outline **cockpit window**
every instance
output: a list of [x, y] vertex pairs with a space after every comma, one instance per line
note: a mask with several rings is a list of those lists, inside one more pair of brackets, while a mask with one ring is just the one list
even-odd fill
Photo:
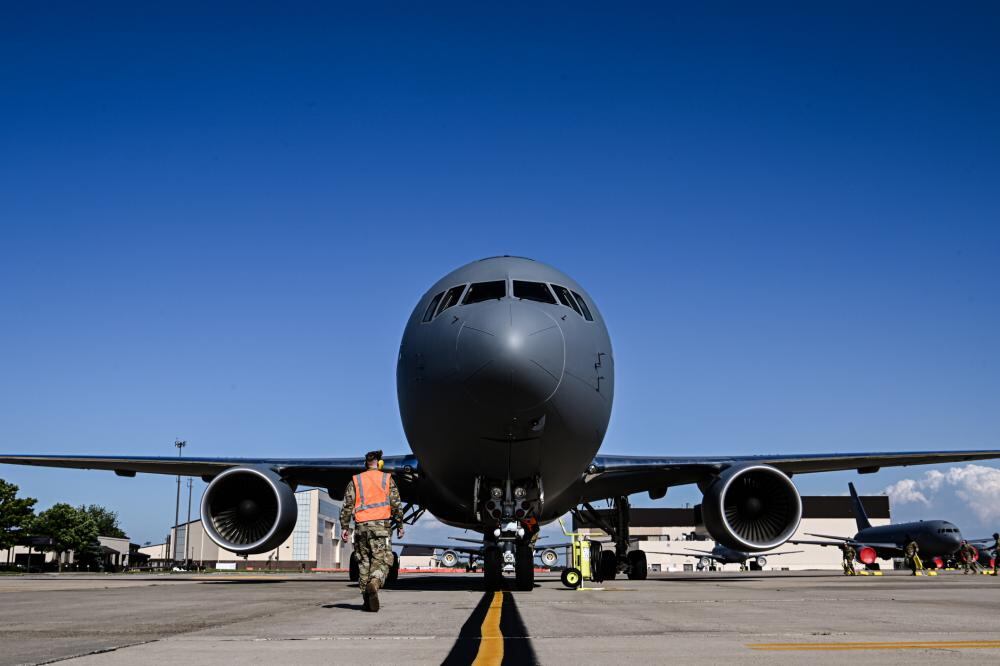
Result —
[[515, 298], [553, 304], [557, 303], [548, 287], [545, 283], [533, 282], [513, 280], [513, 295]]
[[493, 281], [477, 283], [471, 285], [462, 302], [465, 305], [491, 300], [504, 298], [506, 295], [506, 280]]
[[562, 304], [575, 310], [579, 316], [583, 314], [579, 306], [576, 301], [570, 293], [568, 289], [562, 286], [553, 284], [551, 286], [557, 297]]
[[466, 285], [459, 285], [449, 289], [446, 293], [440, 304], [437, 314], [437, 316], [449, 308], [457, 304], [464, 290]]
[[433, 319], [436, 309], [444, 294], [444, 292], [440, 292], [433, 297], [422, 319], [423, 322], [428, 322]]
[[572, 292], [576, 299], [579, 304], [580, 308], [582, 309], [584, 318], [588, 321], [593, 321], [594, 319], [589, 308], [586, 303], [582, 296], [578, 292]]

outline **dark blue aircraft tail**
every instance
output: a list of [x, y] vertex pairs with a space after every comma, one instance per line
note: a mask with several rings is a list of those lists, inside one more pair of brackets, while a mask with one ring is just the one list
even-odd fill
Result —
[[871, 527], [871, 524], [854, 486], [852, 482], [849, 482], [849, 488], [852, 501], [852, 506], [857, 525], [858, 531], [860, 531]]

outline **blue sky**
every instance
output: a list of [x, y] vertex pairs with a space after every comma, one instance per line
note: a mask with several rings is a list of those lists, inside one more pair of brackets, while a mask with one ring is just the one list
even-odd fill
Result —
[[[371, 448], [407, 452], [395, 399], [394, 364], [404, 321], [423, 291], [442, 274], [473, 259], [496, 254], [522, 254], [556, 265], [587, 286], [608, 321], [618, 365], [616, 404], [605, 453], [762, 453], [997, 447], [1000, 443], [1000, 122], [1000, 13], [994, 3], [959, 5], [842, 3], [826, 7], [713, 5], [708, 9], [636, 5], [522, 6], [486, 11], [463, 4], [364, 8], [325, 5], [138, 8], [130, 4], [7, 6], [0, 22], [0, 447], [10, 452], [172, 454], [175, 436], [189, 440], [189, 455], [353, 455]], [[136, 540], [160, 540], [173, 517], [173, 479], [5, 467], [0, 472], [46, 506], [60, 500], [110, 505]], [[1000, 515], [978, 516], [947, 482], [931, 497], [894, 506], [898, 518], [940, 514], [970, 531], [992, 530]], [[851, 478], [867, 493], [926, 473], [921, 468], [868, 475], [834, 474], [797, 477], [803, 493], [842, 493]], [[675, 488], [666, 503], [695, 502], [695, 491]]]

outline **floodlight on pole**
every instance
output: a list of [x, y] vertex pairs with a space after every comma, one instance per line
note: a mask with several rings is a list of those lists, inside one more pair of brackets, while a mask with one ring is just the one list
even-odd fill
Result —
[[[173, 539], [171, 543], [171, 560], [177, 561], [177, 540], [178, 532], [177, 527], [179, 520], [179, 507], [181, 483], [181, 478], [179, 474], [177, 476], [177, 486], [175, 508], [175, 517], [173, 533]], [[186, 441], [175, 439], [174, 445], [178, 450], [178, 456], [181, 457], [183, 448], [187, 445]]]

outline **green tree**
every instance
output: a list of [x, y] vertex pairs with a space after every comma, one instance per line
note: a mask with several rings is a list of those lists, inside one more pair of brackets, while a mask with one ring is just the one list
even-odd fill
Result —
[[52, 543], [43, 549], [56, 552], [59, 571], [63, 570], [63, 554], [69, 551], [82, 551], [98, 538], [97, 526], [87, 513], [64, 503], [58, 503], [39, 514], [30, 527], [32, 534], [51, 537]]
[[31, 522], [34, 516], [33, 506], [37, 503], [34, 498], [17, 498], [18, 486], [0, 479], [0, 550], [7, 550], [13, 546], [19, 533], [23, 532]]
[[89, 516], [94, 522], [97, 527], [98, 535], [108, 537], [126, 538], [126, 533], [119, 527], [118, 513], [99, 505], [92, 504], [87, 506], [80, 506], [79, 510]]

